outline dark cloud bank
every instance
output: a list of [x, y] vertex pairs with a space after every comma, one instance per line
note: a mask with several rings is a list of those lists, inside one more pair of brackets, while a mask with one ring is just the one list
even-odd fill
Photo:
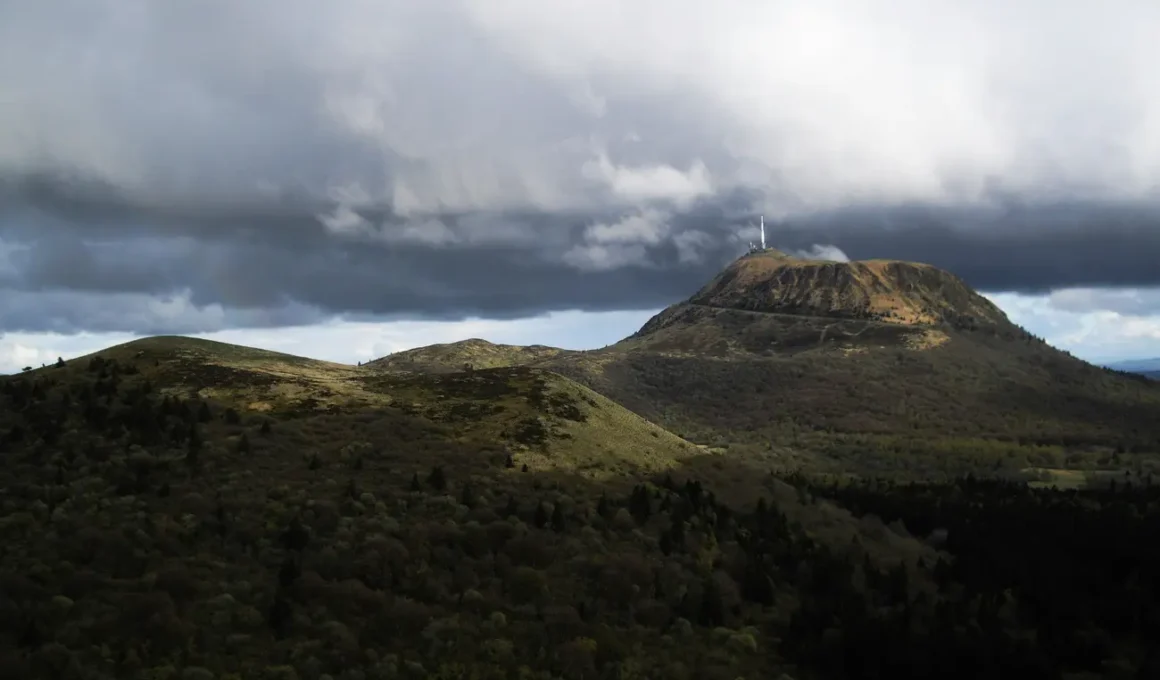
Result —
[[343, 2], [275, 1], [0, 0], [0, 331], [122, 330], [149, 333], [310, 323], [336, 315], [372, 318], [519, 317], [551, 310], [649, 309], [684, 298], [745, 249], [758, 214], [765, 213], [775, 246], [794, 251], [832, 245], [851, 257], [921, 260], [948, 269], [983, 291], [1040, 292], [1074, 286], [1160, 285], [1160, 92], [1155, 75], [1160, 5], [1152, 0], [1122, 0], [1112, 12], [1085, 12], [1047, 0], [899, 0], [895, 3], [729, 0], [708, 10], [703, 0], [561, 3], [480, 0]]
[[[748, 196], [709, 200], [641, 222], [639, 209], [576, 213], [524, 211], [447, 214], [402, 217], [385, 210], [361, 210], [367, 228], [338, 234], [322, 224], [336, 206], [290, 201], [250, 205], [144, 206], [99, 186], [70, 186], [43, 179], [7, 184], [0, 216], [0, 286], [0, 324], [6, 330], [130, 330], [142, 332], [195, 332], [233, 326], [264, 326], [314, 322], [332, 315], [450, 319], [472, 315], [510, 319], [559, 309], [608, 310], [657, 308], [687, 296], [743, 251], [757, 216], [745, 213]], [[1067, 287], [1160, 286], [1160, 211], [1146, 207], [1092, 203], [959, 209], [906, 206], [849, 208], [786, 221], [766, 220], [771, 246], [802, 251], [821, 244], [836, 246], [852, 259], [887, 258], [928, 262], [958, 274], [979, 290], [1039, 293]], [[591, 239], [593, 225], [627, 225], [663, 227], [664, 239], [629, 229], [604, 240], [600, 254], [610, 261], [569, 259], [568, 254]], [[143, 310], [152, 298], [180, 297], [184, 308]]]

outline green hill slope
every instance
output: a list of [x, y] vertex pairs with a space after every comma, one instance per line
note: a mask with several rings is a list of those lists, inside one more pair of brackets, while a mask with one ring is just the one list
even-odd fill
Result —
[[997, 307], [951, 274], [923, 264], [887, 261], [840, 263], [797, 259], [772, 250], [741, 257], [686, 301], [663, 310], [629, 338], [609, 348], [585, 352], [489, 345], [479, 341], [413, 350], [386, 366], [438, 371], [461, 367], [473, 356], [495, 357], [505, 365], [526, 364], [567, 375], [669, 430], [717, 450], [728, 448], [769, 466], [924, 477], [966, 473], [1039, 474], [1034, 470], [1066, 468], [1145, 471], [1156, 468], [1160, 445], [1160, 390], [1154, 382], [1093, 366], [1053, 348], [1011, 323]]
[[778, 647], [798, 608], [822, 594], [849, 566], [877, 578], [892, 569], [913, 570], [913, 588], [926, 589], [937, 552], [904, 532], [801, 493], [746, 462], [703, 451], [564, 377], [524, 366], [439, 375], [392, 374], [240, 347], [179, 338], [151, 338], [0, 381], [0, 677], [102, 678], [503, 677], [598, 677], [635, 668], [679, 678], [775, 677], [793, 669], [793, 649]]
[[776, 253], [743, 257], [688, 300], [663, 310], [630, 338], [601, 352], [561, 357], [541, 364], [580, 381], [684, 437], [781, 464], [817, 470], [921, 476], [1073, 466], [1119, 468], [1123, 454], [1137, 454], [1132, 465], [1154, 466], [1153, 454], [1160, 454], [1160, 389], [1155, 383], [1092, 366], [1052, 348], [1008, 321], [996, 307], [952, 275], [924, 265], [893, 262], [843, 263], [800, 261]]
[[569, 355], [571, 351], [541, 345], [521, 346], [496, 344], [480, 339], [474, 338], [452, 343], [432, 345], [399, 352], [368, 362], [365, 366], [379, 370], [430, 373], [459, 372], [468, 367], [476, 369], [497, 368], [532, 364], [557, 357]]

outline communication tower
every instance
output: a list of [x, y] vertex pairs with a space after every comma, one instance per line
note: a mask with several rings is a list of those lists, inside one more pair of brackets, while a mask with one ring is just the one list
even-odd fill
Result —
[[764, 224], [764, 216], [762, 215], [760, 219], [760, 245], [751, 242], [749, 245], [749, 253], [754, 253], [763, 251], [767, 248], [766, 244]]

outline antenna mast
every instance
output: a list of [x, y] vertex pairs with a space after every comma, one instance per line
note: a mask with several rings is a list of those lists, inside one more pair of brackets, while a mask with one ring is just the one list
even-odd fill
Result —
[[764, 217], [762, 214], [760, 224], [760, 247], [752, 242], [749, 243], [749, 252], [750, 254], [763, 251], [766, 249], [766, 245], [764, 225]]

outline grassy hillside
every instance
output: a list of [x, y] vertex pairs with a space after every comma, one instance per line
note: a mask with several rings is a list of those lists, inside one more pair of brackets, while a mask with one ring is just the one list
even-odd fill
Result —
[[569, 351], [541, 345], [520, 346], [497, 344], [475, 338], [452, 343], [439, 344], [398, 352], [367, 363], [368, 367], [381, 370], [432, 373], [456, 372], [469, 369], [497, 368], [532, 364], [537, 362], [574, 353]]
[[1095, 367], [1057, 350], [1008, 321], [1001, 311], [954, 276], [923, 264], [882, 261], [840, 263], [799, 260], [771, 250], [741, 258], [689, 299], [659, 313], [630, 338], [603, 350], [580, 352], [492, 345], [479, 341], [421, 348], [370, 366], [446, 373], [480, 356], [505, 365], [529, 365], [565, 375], [671, 431], [708, 448], [743, 455], [756, 464], [831, 473], [882, 474], [924, 479], [953, 477], [968, 472], [1038, 479], [1054, 470], [1113, 471], [1141, 476], [1160, 468], [1160, 385], [1140, 377]]
[[[492, 369], [437, 376], [394, 375], [251, 349], [179, 338], [153, 338], [0, 381], [0, 676], [74, 678], [511, 677], [604, 677], [775, 677], [796, 663], [776, 642], [799, 604], [815, 596], [801, 560], [828, 569], [854, 562], [870, 574], [908, 564], [920, 590], [938, 553], [909, 535], [802, 494], [755, 466], [701, 450], [563, 377], [528, 368]], [[770, 561], [756, 567], [749, 536], [766, 530]]]
[[[1079, 504], [1050, 490], [981, 486], [969, 481], [916, 491], [877, 482], [820, 485], [796, 477], [774, 477], [761, 457], [723, 455], [695, 447], [570, 380], [538, 369], [514, 367], [435, 375], [396, 374], [181, 338], [154, 338], [0, 381], [0, 677], [99, 680], [119, 678], [363, 680], [367, 678], [577, 679], [895, 678], [1058, 677], [1065, 670], [1148, 677], [1160, 664], [1146, 643], [1159, 630], [1153, 583], [1155, 485], [1109, 488]], [[1090, 537], [1120, 537], [1115, 561], [1086, 563], [1076, 553]], [[1073, 582], [1091, 590], [1101, 579], [1120, 584], [1101, 601], [1066, 595]], [[981, 524], [1005, 527], [996, 543], [971, 530]], [[1045, 544], [1034, 537], [1055, 534], [1075, 539]], [[1019, 521], [1031, 508], [1042, 508], [1027, 525]], [[980, 501], [997, 511], [979, 519]], [[1044, 596], [1056, 606], [1042, 618]], [[907, 525], [932, 538], [914, 539]]]
[[522, 366], [429, 374], [394, 373], [376, 370], [377, 366], [352, 366], [205, 340], [168, 336], [132, 341], [68, 363], [25, 373], [20, 377], [68, 386], [72, 381], [88, 381], [105, 361], [132, 371], [133, 377], [161, 397], [211, 401], [229, 409], [237, 418], [262, 416], [271, 421], [318, 414], [401, 413], [438, 426], [447, 440], [511, 454], [530, 467], [579, 470], [598, 476], [663, 470], [700, 450], [594, 392], [557, 374]]
[[687, 315], [687, 323], [633, 339], [600, 355], [552, 362], [549, 367], [585, 383], [674, 432], [696, 442], [818, 469], [924, 476], [998, 470], [1010, 473], [1028, 467], [1156, 466], [1152, 456], [1160, 452], [1160, 425], [1153, 416], [1160, 408], [1160, 387], [1154, 382], [1089, 366], [1030, 337], [935, 328], [912, 330], [889, 325], [686, 308], [665, 311], [669, 315]]
[[972, 473], [1038, 478], [1043, 470], [1070, 469], [1117, 471], [1142, 476], [1160, 467], [1160, 387], [1154, 381], [1089, 365], [1053, 348], [1009, 322], [1000, 310], [948, 272], [917, 263], [881, 261], [841, 263], [800, 260], [772, 250], [741, 257], [691, 298], [659, 313], [630, 338], [599, 352], [557, 356], [537, 364], [576, 379], [689, 440], [774, 465], [816, 472], [890, 475], [928, 479]]

